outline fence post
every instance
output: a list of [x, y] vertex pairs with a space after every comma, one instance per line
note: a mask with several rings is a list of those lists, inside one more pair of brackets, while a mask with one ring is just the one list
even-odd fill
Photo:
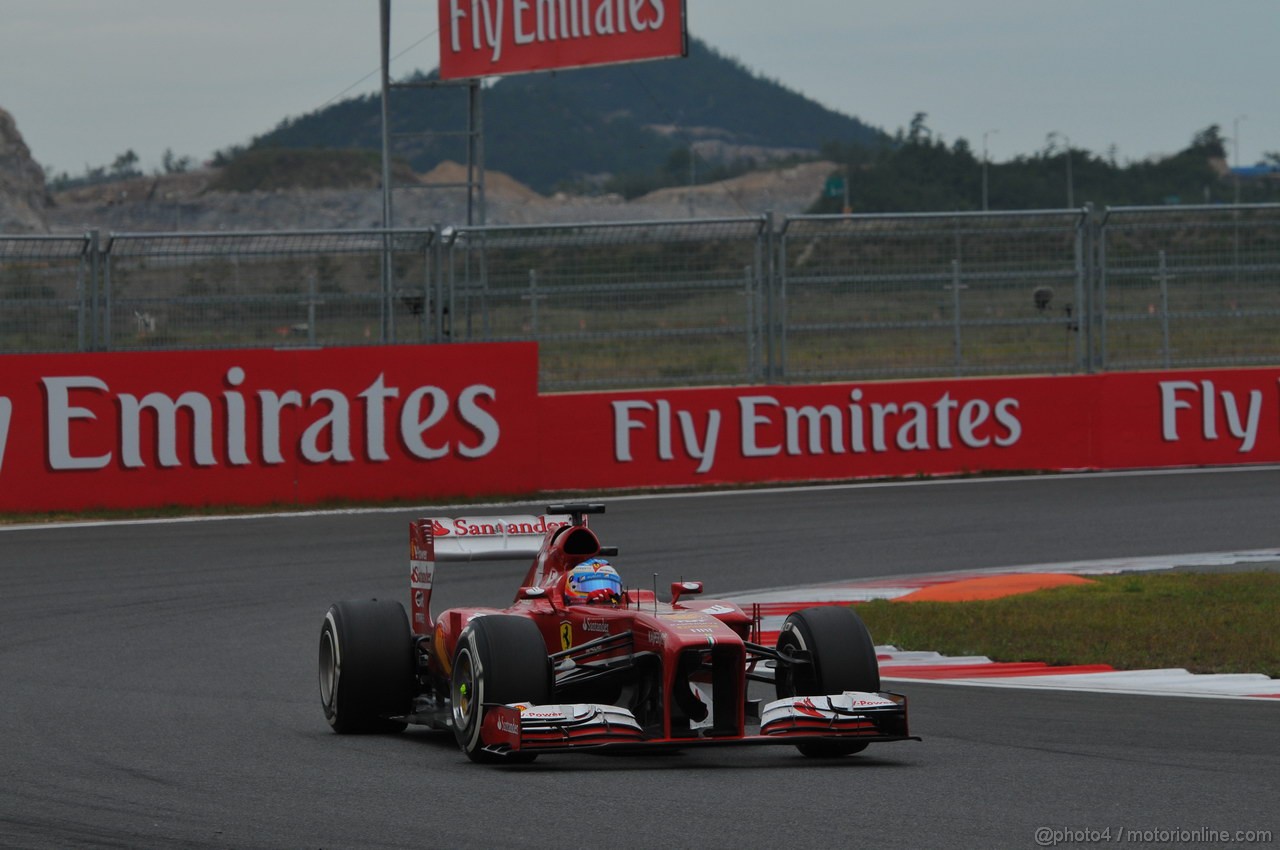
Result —
[[317, 299], [318, 294], [316, 274], [312, 273], [308, 275], [308, 286], [307, 315], [308, 339], [308, 344], [315, 347], [316, 341], [316, 308], [319, 303]]
[[1169, 311], [1168, 277], [1165, 251], [1161, 249], [1158, 253], [1158, 275], [1160, 299], [1160, 307], [1162, 338], [1162, 356], [1164, 368], [1169, 369], [1171, 365], [1171, 355]]
[[103, 284], [101, 320], [102, 325], [99, 350], [110, 351], [112, 344], [112, 260], [111, 251], [114, 244], [114, 237], [109, 235], [105, 245], [102, 249], [103, 264]]
[[[1091, 247], [1089, 233], [1091, 206], [1087, 204], [1077, 223], [1075, 243], [1075, 255], [1076, 273], [1074, 301], [1075, 305], [1075, 317], [1076, 371], [1081, 372], [1091, 372], [1091, 303], [1088, 284], [1091, 267], [1089, 260]], [[1068, 333], [1072, 330], [1071, 316], [1068, 316]]]
[[433, 228], [433, 237], [428, 247], [430, 259], [430, 268], [428, 298], [431, 328], [431, 341], [435, 343], [445, 342], [443, 321], [447, 311], [444, 301], [445, 286], [444, 251], [444, 229], [440, 223], [434, 223]]
[[1098, 221], [1091, 203], [1086, 203], [1083, 226], [1083, 302], [1079, 311], [1085, 359], [1084, 371], [1091, 374], [1095, 372], [1097, 367], [1096, 348], [1097, 314], [1100, 307], [1097, 299], [1098, 249], [1097, 229]]
[[952, 282], [950, 288], [952, 288], [954, 345], [954, 363], [955, 373], [958, 377], [963, 371], [962, 328], [961, 319], [961, 268], [960, 261], [957, 257], [951, 261], [952, 273]]
[[774, 383], [786, 380], [787, 371], [786, 302], [787, 293], [786, 278], [787, 252], [787, 220], [783, 221], [781, 234], [775, 232], [773, 211], [767, 211], [765, 218], [766, 261], [767, 272], [766, 293], [766, 377], [768, 382]]
[[531, 314], [531, 333], [535, 341], [538, 339], [538, 302], [539, 298], [537, 282], [538, 274], [536, 269], [529, 269], [528, 273], [529, 281], [529, 295]]
[[1098, 330], [1098, 363], [1099, 371], [1107, 371], [1109, 367], [1108, 362], [1108, 291], [1107, 226], [1111, 210], [1107, 207], [1096, 227], [1097, 239], [1096, 262], [1097, 284], [1096, 290]]
[[458, 285], [456, 268], [457, 264], [456, 256], [458, 241], [457, 231], [452, 229], [448, 250], [442, 253], [447, 254], [447, 280], [446, 284], [447, 292], [446, 314], [447, 338], [451, 342], [456, 340], [455, 327], [458, 323], [457, 294]]
[[435, 276], [434, 256], [435, 234], [434, 230], [429, 230], [425, 233], [426, 243], [422, 247], [422, 315], [417, 324], [417, 337], [423, 342], [440, 342], [435, 337], [435, 322], [431, 318], [435, 310], [435, 300], [431, 291]]
[[96, 350], [98, 345], [98, 309], [100, 262], [99, 244], [100, 234], [96, 228], [86, 233], [89, 265], [89, 272], [87, 284], [87, 293], [82, 289], [80, 300], [80, 317], [78, 325], [78, 346], [80, 351], [86, 351], [86, 326], [88, 330], [88, 350]]
[[388, 229], [389, 220], [383, 222], [383, 228], [381, 236], [382, 248], [380, 258], [380, 323], [379, 342], [386, 345], [389, 341], [389, 337], [391, 305], [391, 249]]
[[753, 269], [749, 266], [745, 266], [743, 275], [744, 281], [745, 319], [747, 351], [747, 380], [752, 381], [758, 380], [758, 353], [756, 337], [755, 294], [753, 283]]

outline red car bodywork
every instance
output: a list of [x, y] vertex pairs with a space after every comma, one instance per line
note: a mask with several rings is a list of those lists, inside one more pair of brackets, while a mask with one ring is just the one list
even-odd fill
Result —
[[[671, 583], [669, 600], [661, 601], [653, 589], [628, 588], [616, 604], [567, 604], [563, 593], [567, 572], [584, 559], [617, 553], [603, 545], [588, 525], [586, 514], [603, 511], [603, 506], [552, 506], [544, 516], [419, 519], [410, 524], [410, 622], [416, 649], [418, 692], [405, 722], [452, 728], [456, 716], [449, 707], [449, 684], [463, 631], [478, 617], [504, 615], [525, 618], [538, 626], [553, 675], [553, 698], [549, 705], [482, 704], [481, 746], [491, 756], [605, 747], [670, 746], [740, 743], [854, 742], [853, 752], [866, 742], [909, 739], [905, 698], [895, 694], [855, 692], [789, 697], [764, 705], [748, 695], [749, 681], [773, 681], [772, 665], [806, 663], [802, 653], [758, 644], [759, 621], [732, 602], [702, 598], [700, 582]], [[534, 558], [511, 606], [504, 608], [454, 608], [432, 617], [430, 605], [437, 562], [525, 557]]]

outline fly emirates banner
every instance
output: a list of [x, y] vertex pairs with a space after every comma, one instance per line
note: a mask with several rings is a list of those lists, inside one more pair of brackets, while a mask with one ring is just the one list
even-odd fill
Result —
[[0, 511], [204, 504], [303, 504], [334, 500], [376, 500], [497, 491], [499, 483], [517, 493], [536, 486], [536, 431], [523, 421], [536, 406], [536, 348], [533, 344], [459, 345], [439, 346], [0, 356]]
[[1280, 461], [1280, 368], [1085, 375], [537, 394], [537, 346], [514, 343], [300, 350], [256, 350], [0, 356], [0, 512], [21, 512], [185, 505], [313, 504], [334, 501], [414, 500], [423, 503], [470, 496], [526, 496], [541, 492], [892, 477], [991, 471], [1060, 470], [1269, 463]]

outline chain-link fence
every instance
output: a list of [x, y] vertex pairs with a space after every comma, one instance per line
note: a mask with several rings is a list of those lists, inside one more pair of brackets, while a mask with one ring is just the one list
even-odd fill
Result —
[[93, 237], [48, 237], [0, 235], [0, 352], [9, 353], [69, 351], [83, 350], [90, 345], [90, 324], [93, 311], [91, 282], [96, 276], [92, 266], [99, 254]]
[[542, 390], [859, 379], [880, 377], [1084, 372], [1105, 369], [1280, 363], [1280, 204], [947, 214], [769, 217], [593, 224], [395, 230], [0, 237], [0, 352], [25, 352], [530, 340], [539, 342]]
[[1280, 205], [1255, 205], [1234, 207], [1176, 207], [1109, 209], [1099, 225], [1099, 366], [1104, 369], [1166, 368], [1177, 366], [1236, 365], [1276, 363], [1280, 355]]
[[842, 379], [876, 376], [1079, 371], [1085, 356], [1077, 312], [1084, 299], [1085, 215], [1081, 212], [1046, 212], [795, 217], [787, 220], [780, 239], [779, 276], [784, 313], [781, 319], [783, 373], [791, 380]]
[[759, 218], [560, 226], [488, 227], [455, 230], [444, 241], [444, 266], [453, 340], [538, 340], [542, 389], [749, 382], [762, 376], [763, 245], [767, 219]]
[[102, 348], [115, 350], [177, 348], [252, 347], [288, 345], [349, 345], [431, 341], [426, 306], [430, 298], [432, 231], [314, 231], [310, 232], [112, 235], [105, 245], [103, 269]]

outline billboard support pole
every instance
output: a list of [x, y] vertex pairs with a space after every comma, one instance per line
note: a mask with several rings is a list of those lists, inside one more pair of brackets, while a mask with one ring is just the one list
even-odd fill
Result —
[[383, 249], [381, 268], [382, 304], [381, 338], [384, 343], [390, 341], [392, 272], [389, 230], [393, 227], [390, 149], [389, 107], [390, 77], [389, 72], [390, 50], [390, 28], [391, 0], [380, 0], [381, 103], [381, 166]]

